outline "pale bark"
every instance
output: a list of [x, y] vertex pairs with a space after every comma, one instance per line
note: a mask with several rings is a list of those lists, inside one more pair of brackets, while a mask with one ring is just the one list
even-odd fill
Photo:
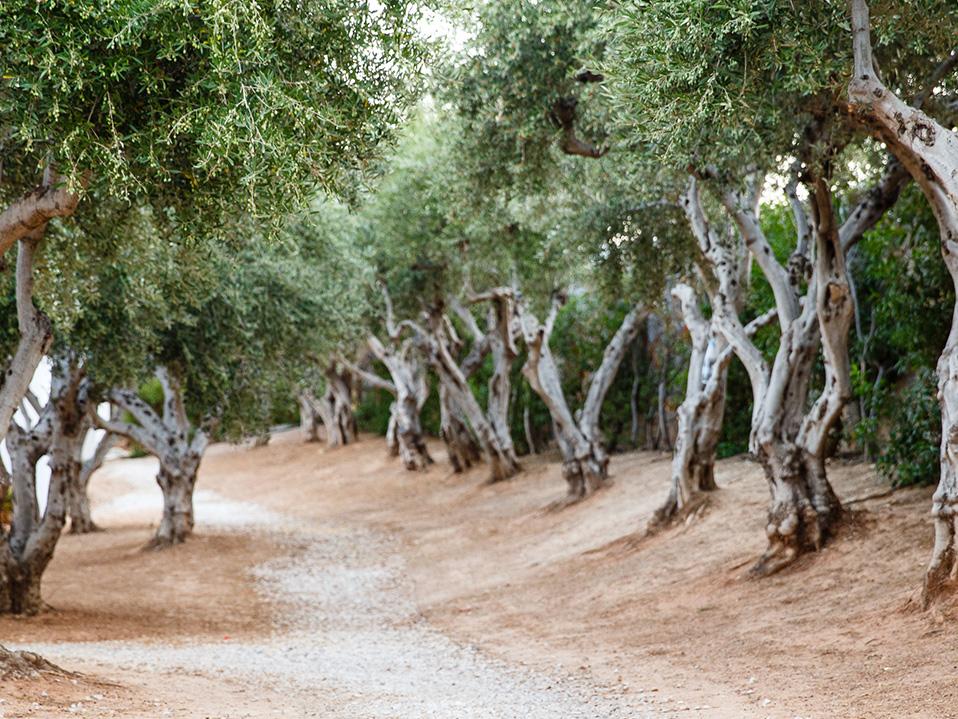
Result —
[[445, 384], [441, 382], [439, 388], [440, 416], [440, 434], [447, 448], [447, 453], [454, 471], [458, 473], [465, 471], [481, 458], [480, 448], [470, 431], [461, 413], [452, 400], [451, 393]]
[[30, 382], [43, 356], [49, 349], [52, 339], [52, 327], [48, 319], [33, 303], [33, 271], [36, 253], [45, 231], [45, 224], [19, 240], [16, 274], [16, 299], [18, 323], [20, 338], [14, 356], [9, 360], [0, 390], [0, 440], [4, 436], [13, 416], [28, 390]]
[[399, 455], [406, 469], [413, 471], [424, 469], [433, 463], [424, 441], [419, 412], [427, 396], [428, 390], [421, 364], [415, 356], [411, 340], [400, 341], [397, 333], [395, 341], [387, 345], [371, 334], [368, 339], [369, 346], [375, 356], [385, 365], [393, 380], [391, 384], [396, 399], [391, 408], [391, 420], [394, 424], [393, 434]]
[[577, 423], [565, 399], [558, 368], [549, 346], [549, 342], [557, 314], [564, 301], [564, 296], [555, 293], [547, 319], [541, 324], [520, 296], [516, 297], [516, 313], [528, 351], [528, 357], [522, 371], [530, 385], [549, 410], [556, 438], [563, 460], [563, 475], [568, 484], [568, 500], [573, 501], [584, 498], [603, 486], [608, 478], [608, 456], [598, 424], [602, 404], [627, 348], [635, 338], [644, 315], [638, 306], [629, 311], [605, 351], [602, 362], [593, 376], [585, 403], [580, 414], [581, 420]]
[[[82, 459], [83, 440], [73, 448], [76, 450], [75, 460], [79, 466], [75, 481], [68, 486], [68, 509], [71, 533], [78, 534], [101, 531], [92, 518], [88, 490], [91, 477], [102, 465], [111, 449], [116, 446], [120, 437], [110, 432], [104, 432], [97, 445], [92, 456], [86, 460]], [[91, 417], [84, 417], [81, 433], [84, 439], [93, 426]], [[115, 420], [116, 414], [115, 407], [112, 411]]]
[[344, 366], [334, 361], [325, 370], [326, 384], [326, 390], [321, 401], [324, 408], [321, 415], [326, 432], [326, 442], [329, 447], [337, 447], [353, 443], [357, 437], [357, 428], [352, 409], [352, 373]]
[[[796, 248], [787, 268], [777, 261], [759, 224], [757, 214], [757, 182], [746, 195], [728, 188], [718, 191], [719, 200], [734, 223], [747, 249], [766, 275], [776, 300], [775, 307], [782, 332], [775, 359], [770, 367], [738, 318], [738, 311], [728, 299], [730, 289], [737, 281], [715, 247], [727, 247], [708, 226], [693, 179], [685, 205], [697, 236], [717, 240], [702, 250], [714, 316], [723, 334], [745, 366], [751, 382], [754, 399], [750, 447], [764, 467], [771, 495], [766, 532], [770, 544], [752, 571], [762, 574], [774, 572], [792, 562], [801, 552], [820, 549], [841, 516], [841, 506], [828, 481], [825, 469], [825, 443], [851, 394], [847, 342], [853, 311], [844, 253], [882, 214], [861, 210], [871, 197], [865, 197], [841, 229], [835, 221], [831, 194], [825, 177], [814, 177], [809, 184], [814, 222], [807, 221], [803, 204], [791, 199], [797, 232]], [[811, 374], [820, 343], [824, 353], [826, 377], [822, 393], [806, 413]], [[811, 228], [814, 236], [814, 254], [804, 234]], [[807, 277], [807, 290], [802, 297], [799, 283]]]
[[162, 548], [181, 543], [191, 534], [194, 526], [193, 497], [199, 465], [210, 440], [205, 426], [193, 429], [186, 412], [182, 386], [178, 378], [164, 366], [158, 366], [155, 373], [162, 386], [164, 395], [162, 412], [158, 413], [132, 389], [114, 389], [109, 394], [110, 401], [131, 415], [135, 421], [104, 420], [94, 416], [94, 422], [103, 429], [130, 438], [159, 459], [160, 466], [156, 480], [163, 494], [163, 512], [160, 524], [149, 546], [156, 548]]
[[493, 371], [488, 383], [488, 396], [486, 413], [499, 446], [499, 450], [511, 464], [518, 466], [518, 460], [512, 439], [509, 418], [509, 412], [511, 392], [511, 371], [518, 354], [515, 342], [516, 329], [515, 300], [512, 291], [493, 290], [487, 293], [471, 298], [473, 302], [489, 301], [490, 305], [487, 317], [487, 330], [477, 341], [487, 343], [493, 364]]
[[515, 475], [520, 469], [510, 442], [507, 449], [476, 399], [466, 377], [450, 352], [450, 345], [455, 344], [456, 338], [450, 336], [451, 328], [437, 309], [428, 316], [429, 324], [428, 329], [409, 321], [401, 323], [412, 330], [429, 361], [447, 395], [448, 401], [454, 412], [461, 414], [475, 435], [490, 468], [490, 482], [502, 481]]
[[[52, 557], [66, 520], [68, 487], [76, 481], [80, 465], [76, 458], [84, 435], [87, 387], [82, 370], [71, 360], [61, 357], [53, 362], [50, 400], [34, 424], [25, 427], [12, 423], [6, 439], [12, 463], [14, 514], [9, 533], [0, 547], [0, 611], [21, 614], [35, 614], [42, 609], [41, 586], [42, 576]], [[44, 454], [49, 454], [50, 480], [45, 508], [41, 518], [36, 493], [36, 464]]]
[[13, 245], [19, 241], [42, 234], [49, 221], [56, 217], [65, 217], [73, 214], [78, 203], [79, 196], [61, 183], [56, 175], [48, 168], [42, 184], [7, 207], [0, 215], [0, 255], [5, 254]]
[[[869, 12], [866, 0], [851, 0], [854, 61], [854, 73], [849, 85], [849, 99], [859, 118], [894, 154], [919, 186], [931, 205], [939, 226], [943, 259], [958, 290], [958, 135], [915, 106], [909, 106], [879, 80], [872, 59]], [[938, 394], [942, 415], [942, 439], [940, 453], [940, 480], [933, 499], [932, 514], [935, 525], [935, 544], [925, 578], [923, 596], [926, 606], [941, 593], [956, 569], [956, 525], [958, 501], [958, 303], [956, 305], [947, 342], [938, 362]], [[927, 91], [914, 104], [919, 106], [932, 89], [930, 84]]]
[[319, 441], [319, 436], [318, 429], [321, 423], [321, 418], [315, 407], [316, 400], [315, 396], [311, 390], [303, 390], [297, 395], [300, 417], [300, 427], [306, 442], [314, 442]]

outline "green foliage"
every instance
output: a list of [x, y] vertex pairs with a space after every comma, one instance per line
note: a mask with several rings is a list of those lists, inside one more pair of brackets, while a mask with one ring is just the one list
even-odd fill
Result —
[[935, 483], [939, 478], [939, 447], [941, 440], [941, 417], [937, 399], [937, 382], [935, 374], [930, 368], [924, 367], [919, 369], [911, 380], [896, 398], [894, 409], [894, 421], [877, 461], [877, 466], [881, 475], [897, 486]]
[[33, 0], [10, 0], [0, 5], [0, 144], [5, 159], [4, 190], [9, 197], [37, 184], [38, 170], [51, 157], [71, 178], [88, 172], [94, 188], [125, 198], [140, 195], [158, 206], [178, 205], [182, 213], [222, 219], [242, 208], [260, 218], [274, 218], [312, 196], [316, 185], [341, 189], [348, 170], [362, 165], [398, 120], [397, 106], [421, 57], [421, 46], [411, 30], [412, 12], [405, 0], [386, 0], [374, 10], [362, 0], [270, 0], [258, 3], [211, 1], [188, 3], [177, 0], [52, 0], [39, 9]]
[[930, 481], [936, 477], [941, 426], [933, 374], [937, 359], [946, 341], [955, 300], [953, 284], [940, 258], [937, 224], [918, 188], [911, 186], [880, 225], [859, 244], [850, 263], [856, 279], [861, 315], [861, 328], [852, 347], [853, 377], [857, 396], [862, 397], [866, 415], [856, 431], [856, 439], [877, 458], [881, 473], [899, 484]]
[[[796, 124], [805, 125], [811, 114], [841, 110], [852, 65], [852, 48], [847, 3], [833, 0], [733, 0], [717, 3], [710, 0], [624, 0], [612, 4], [605, 18], [610, 40], [601, 66], [610, 79], [608, 93], [625, 136], [634, 142], [650, 145], [658, 157], [680, 168], [689, 163], [714, 162], [733, 167], [746, 160], [769, 164], [794, 142]], [[958, 8], [949, 0], [912, 0], [908, 2], [873, 2], [874, 52], [886, 83], [909, 96], [915, 93], [936, 63], [951, 51], [958, 26]]]
[[600, 55], [603, 41], [597, 30], [597, 7], [595, 3], [563, 0], [500, 2], [489, 0], [472, 5], [476, 31], [464, 53], [446, 70], [440, 95], [452, 105], [463, 125], [459, 149], [473, 181], [482, 188], [498, 190], [515, 185], [528, 190], [556, 171], [557, 163], [567, 168], [577, 161], [561, 157], [558, 145], [562, 133], [555, 117], [555, 105], [562, 100], [576, 101], [576, 131], [598, 146], [604, 139], [597, 84], [579, 82], [575, 76], [583, 70], [586, 59]]

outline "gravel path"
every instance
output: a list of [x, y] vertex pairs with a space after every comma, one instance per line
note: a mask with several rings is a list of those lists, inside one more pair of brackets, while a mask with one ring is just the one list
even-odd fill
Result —
[[[688, 715], [699, 707], [677, 707], [658, 694], [623, 695], [593, 686], [583, 677], [549, 676], [485, 657], [477, 648], [459, 645], [434, 629], [420, 616], [403, 575], [403, 565], [388, 537], [356, 525], [313, 527], [292, 522], [249, 503], [236, 503], [209, 491], [198, 493], [196, 511], [200, 526], [267, 535], [283, 548], [282, 554], [255, 569], [253, 580], [264, 595], [278, 606], [277, 623], [269, 637], [255, 641], [201, 642], [172, 645], [114, 642], [33, 645], [29, 648], [63, 663], [72, 660], [100, 662], [128, 669], [175, 674], [182, 672], [244, 680], [253, 690], [257, 686], [280, 691], [290, 699], [281, 716], [370, 719], [592, 719], [603, 717], [641, 718]], [[146, 499], [138, 494], [150, 490], [156, 503], [155, 487], [136, 485], [130, 494], [117, 500], [117, 511]]]

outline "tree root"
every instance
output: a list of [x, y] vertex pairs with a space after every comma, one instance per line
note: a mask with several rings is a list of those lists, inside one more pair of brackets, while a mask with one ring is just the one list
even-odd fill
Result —
[[73, 674], [46, 660], [33, 652], [25, 651], [11, 651], [0, 645], [0, 679], [18, 679], [34, 677], [42, 673], [52, 673], [67, 676], [74, 676]]
[[71, 522], [69, 533], [72, 534], [83, 534], [96, 533], [106, 531], [101, 527], [93, 522], [81, 524]]
[[170, 549], [177, 545], [182, 544], [186, 541], [186, 537], [176, 538], [163, 538], [154, 536], [144, 544], [141, 550], [145, 552], [152, 551], [161, 551]]
[[705, 493], [697, 492], [679, 508], [677, 501], [670, 497], [668, 501], [656, 511], [648, 523], [645, 531], [646, 535], [650, 536], [679, 525], [688, 525], [704, 516], [711, 504], [710, 497]]

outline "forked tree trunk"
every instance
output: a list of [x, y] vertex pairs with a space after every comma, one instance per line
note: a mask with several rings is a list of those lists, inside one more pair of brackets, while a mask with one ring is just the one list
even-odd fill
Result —
[[[790, 564], [801, 552], [818, 550], [825, 542], [841, 514], [841, 507], [826, 477], [823, 454], [820, 463], [809, 461], [819, 451], [805, 442], [812, 433], [828, 434], [847, 399], [847, 360], [830, 365], [823, 394], [807, 416], [805, 412], [813, 366], [819, 349], [821, 318], [828, 314], [837, 316], [829, 325], [833, 348], [846, 341], [849, 323], [836, 318], [839, 314], [850, 320], [851, 305], [838, 287], [846, 287], [844, 256], [832, 216], [831, 196], [825, 183], [818, 179], [813, 204], [817, 214], [815, 263], [803, 304], [799, 299], [800, 273], [785, 269], [774, 257], [758, 223], [754, 198], [747, 199], [727, 189], [720, 198], [773, 289], [782, 335], [771, 369], [748, 337], [731, 307], [718, 313], [724, 333], [744, 363], [752, 381], [755, 401], [750, 446], [765, 470], [771, 496], [766, 529], [768, 548], [751, 571], [757, 574], [770, 574]], [[799, 240], [789, 266], [803, 268], [809, 266], [809, 226], [802, 205], [793, 201]], [[835, 307], [828, 304], [829, 292], [836, 292]], [[835, 375], [845, 369], [846, 375], [840, 382]], [[835, 357], [826, 350], [826, 364]], [[844, 330], [844, 339], [835, 336]], [[839, 306], [847, 303], [847, 313]]]
[[160, 465], [157, 481], [163, 496], [163, 513], [157, 531], [148, 546], [152, 548], [162, 548], [183, 542], [192, 532], [194, 526], [193, 497], [199, 466], [209, 441], [205, 427], [193, 430], [186, 413], [182, 387], [178, 378], [164, 366], [158, 366], [155, 373], [162, 386], [164, 395], [162, 415], [158, 414], [134, 390], [116, 389], [109, 393], [110, 401], [133, 417], [136, 424], [114, 420], [107, 421], [94, 417], [95, 423], [103, 429], [132, 439], [158, 458]]
[[579, 423], [575, 421], [562, 391], [560, 375], [549, 345], [549, 341], [558, 311], [565, 298], [561, 294], [555, 294], [545, 323], [540, 323], [521, 298], [517, 298], [516, 311], [528, 351], [528, 358], [522, 371], [530, 385], [549, 410], [556, 438], [563, 460], [563, 475], [568, 485], [568, 500], [573, 501], [584, 498], [603, 486], [608, 478], [608, 457], [598, 424], [602, 404], [627, 348], [635, 338], [643, 315], [637, 306], [628, 313], [606, 349], [600, 366], [593, 377]]
[[474, 433], [490, 467], [490, 482], [502, 481], [515, 475], [520, 469], [510, 442], [508, 448], [504, 447], [474, 395], [465, 376], [449, 350], [450, 340], [441, 315], [433, 313], [430, 319], [430, 326], [428, 330], [410, 322], [404, 323], [413, 329], [444, 389], [451, 407], [462, 415]]
[[[894, 204], [904, 179], [891, 167], [876, 187], [856, 207], [840, 229], [836, 223], [827, 178], [815, 177], [809, 192], [816, 221], [810, 224], [791, 182], [788, 191], [797, 230], [796, 248], [787, 268], [777, 261], [759, 224], [757, 214], [758, 183], [753, 183], [748, 197], [726, 187], [718, 197], [735, 224], [744, 243], [772, 287], [782, 333], [773, 364], [770, 368], [738, 318], [738, 311], [725, 299], [732, 280], [726, 263], [711, 249], [724, 243], [709, 227], [693, 179], [686, 202], [693, 228], [703, 250], [714, 318], [748, 372], [753, 392], [753, 412], [750, 448], [764, 467], [771, 495], [767, 526], [768, 548], [751, 571], [765, 575], [790, 564], [800, 553], [822, 547], [841, 515], [841, 506], [828, 481], [825, 469], [825, 448], [828, 432], [834, 427], [850, 394], [847, 342], [853, 311], [844, 253]], [[827, 377], [821, 395], [810, 410], [805, 412], [814, 362], [822, 339]], [[800, 285], [807, 274], [807, 290], [802, 301], [799, 295]], [[815, 242], [814, 265], [810, 262], [812, 235]], [[819, 128], [808, 135], [820, 141]]]
[[[854, 59], [854, 73], [849, 86], [849, 98], [860, 120], [882, 141], [904, 166], [928, 199], [939, 225], [942, 256], [958, 291], [958, 134], [938, 122], [917, 107], [909, 106], [881, 82], [872, 63], [869, 12], [866, 0], [852, 0], [852, 23]], [[941, 593], [956, 569], [956, 527], [958, 500], [958, 304], [956, 304], [948, 340], [938, 362], [938, 394], [942, 416], [942, 438], [940, 452], [940, 480], [933, 499], [932, 512], [935, 525], [935, 544], [924, 582], [923, 599], [926, 606]], [[941, 67], [953, 67], [956, 59], [953, 54]], [[936, 73], [932, 81], [940, 81], [942, 73]], [[929, 86], [923, 96], [930, 95], [934, 88]]]
[[[488, 383], [487, 415], [498, 442], [499, 450], [507, 462], [518, 467], [518, 458], [514, 447], [509, 420], [509, 414], [511, 391], [511, 371], [518, 354], [514, 338], [515, 312], [515, 300], [511, 293], [494, 293], [489, 293], [490, 306], [485, 336], [488, 341], [493, 364], [493, 371]], [[530, 447], [530, 451], [535, 452], [534, 447]]]
[[[50, 401], [35, 424], [27, 429], [12, 423], [7, 439], [13, 467], [14, 515], [10, 532], [0, 547], [0, 611], [18, 614], [37, 614], [42, 608], [41, 583], [43, 575], [52, 557], [66, 519], [66, 496], [68, 487], [75, 482], [79, 469], [76, 446], [83, 441], [83, 420], [86, 409], [86, 385], [82, 372], [75, 363], [61, 357], [54, 361]], [[49, 454], [50, 478], [46, 504], [42, 517], [39, 512], [36, 490], [36, 463], [45, 454]]]
[[[397, 398], [391, 407], [390, 428], [386, 435], [391, 454], [396, 449], [406, 469], [413, 471], [424, 469], [433, 463], [424, 440], [420, 419], [420, 411], [428, 396], [428, 387], [420, 361], [415, 357], [412, 339], [402, 340], [401, 329], [395, 322], [391, 300], [384, 286], [383, 293], [386, 312], [385, 323], [389, 342], [387, 346], [374, 335], [368, 337], [368, 344], [373, 354], [385, 365], [393, 382], [388, 382], [373, 374], [351, 366], [350, 368], [369, 383], [392, 393]], [[390, 445], [390, 437], [394, 439], [394, 443]]]
[[444, 384], [440, 383], [439, 390], [440, 412], [440, 434], [447, 448], [447, 452], [454, 471], [460, 474], [470, 467], [481, 458], [480, 449], [465, 422], [461, 417], [458, 408], [454, 406], [450, 397], [450, 393]]
[[[77, 453], [75, 458], [79, 465], [76, 480], [69, 485], [67, 498], [71, 533], [80, 534], [101, 531], [92, 518], [88, 490], [91, 477], [102, 465], [108, 453], [117, 443], [119, 437], [109, 432], [105, 432], [98, 443], [92, 456], [86, 460], [82, 459], [83, 440], [75, 448]], [[92, 420], [86, 416], [84, 420], [84, 426], [81, 433], [84, 439], [92, 427]]]
[[671, 470], [671, 487], [666, 501], [655, 513], [650, 528], [656, 528], [685, 517], [701, 508], [706, 502], [705, 493], [717, 488], [714, 477], [715, 453], [721, 433], [725, 403], [728, 365], [731, 358], [730, 348], [718, 328], [717, 322], [705, 320], [699, 307], [699, 298], [690, 286], [681, 284], [672, 289], [672, 294], [680, 304], [685, 324], [690, 334], [691, 350], [687, 381], [686, 397], [677, 410], [677, 432]]

